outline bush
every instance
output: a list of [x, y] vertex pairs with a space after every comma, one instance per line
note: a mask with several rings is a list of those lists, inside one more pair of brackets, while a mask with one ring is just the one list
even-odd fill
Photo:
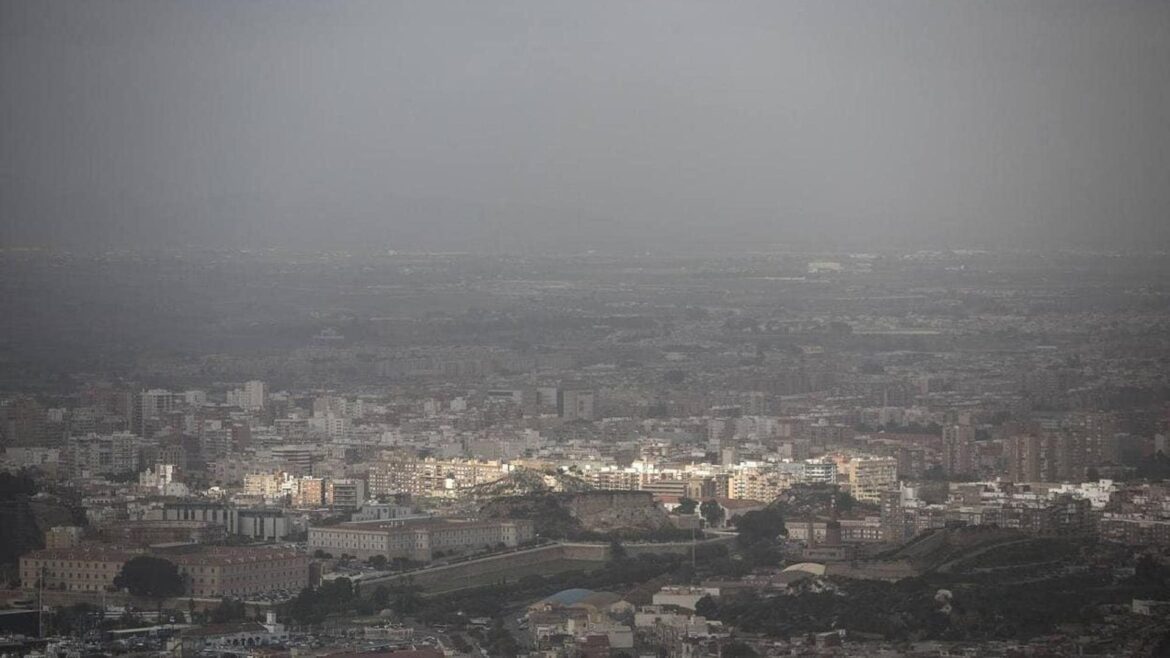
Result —
[[246, 607], [244, 602], [238, 599], [224, 597], [217, 606], [210, 611], [209, 620], [213, 623], [223, 623], [242, 620], [246, 617]]

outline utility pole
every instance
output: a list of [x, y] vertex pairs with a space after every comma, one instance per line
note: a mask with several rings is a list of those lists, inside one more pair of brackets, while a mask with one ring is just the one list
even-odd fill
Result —
[[41, 566], [38, 573], [38, 594], [37, 598], [38, 616], [38, 635], [41, 639], [45, 637], [44, 612], [43, 596], [45, 573], [46, 567]]

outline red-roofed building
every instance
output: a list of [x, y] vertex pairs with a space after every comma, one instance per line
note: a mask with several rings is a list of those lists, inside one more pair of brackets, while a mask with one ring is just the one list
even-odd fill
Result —
[[[210, 547], [193, 553], [165, 553], [158, 556], [174, 563], [187, 582], [187, 595], [199, 597], [245, 596], [281, 589], [297, 592], [308, 585], [309, 563], [307, 555], [294, 549], [259, 547]], [[21, 557], [20, 571], [23, 588], [35, 588], [42, 577], [47, 588], [74, 591], [105, 591], [114, 589], [114, 580], [125, 563], [136, 556], [149, 554], [144, 549], [128, 549], [90, 544], [67, 548], [38, 550]]]
[[170, 555], [165, 557], [177, 564], [180, 572], [188, 579], [188, 594], [198, 597], [243, 596], [276, 590], [299, 591], [309, 585], [309, 560], [306, 554], [293, 549], [240, 547], [213, 547], [197, 553]]
[[512, 548], [532, 538], [534, 534], [532, 521], [524, 519], [457, 520], [445, 519], [405, 523], [396, 520], [374, 523], [350, 522], [327, 526], [312, 526], [309, 531], [309, 548], [314, 551], [321, 550], [334, 555], [348, 554], [363, 559], [379, 555], [392, 559], [402, 557], [429, 562], [435, 550], [447, 553], [492, 547], [501, 544]]
[[31, 552], [20, 558], [20, 572], [22, 586], [27, 589], [35, 588], [43, 578], [45, 588], [73, 591], [102, 591], [113, 589], [113, 581], [120, 571], [123, 564], [137, 555], [141, 555], [144, 551], [94, 545], [80, 545], [75, 547], [46, 549]]

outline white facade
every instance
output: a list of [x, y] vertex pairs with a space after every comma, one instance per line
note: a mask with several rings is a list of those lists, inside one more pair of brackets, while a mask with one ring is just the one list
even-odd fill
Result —
[[859, 458], [848, 463], [849, 482], [851, 495], [859, 501], [874, 504], [881, 504], [881, 494], [886, 491], [897, 490], [898, 486], [897, 469], [897, 460], [893, 458]]
[[692, 587], [665, 587], [651, 597], [654, 606], [675, 606], [687, 610], [694, 611], [698, 601], [706, 596], [719, 597], [720, 589], [714, 588]]

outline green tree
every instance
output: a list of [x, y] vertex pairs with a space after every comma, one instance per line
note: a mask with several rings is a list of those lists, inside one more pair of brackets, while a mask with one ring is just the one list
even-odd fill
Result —
[[517, 641], [503, 624], [501, 620], [497, 618], [493, 623], [492, 627], [488, 631], [485, 638], [485, 643], [489, 653], [494, 656], [499, 656], [510, 657], [518, 655], [520, 647]]
[[697, 600], [695, 607], [696, 614], [710, 620], [717, 619], [719, 611], [717, 603], [709, 594]]
[[735, 524], [738, 531], [737, 544], [742, 548], [750, 546], [762, 541], [773, 542], [778, 536], [787, 534], [782, 513], [777, 507], [770, 506], [761, 510], [749, 512], [735, 519]]
[[356, 594], [356, 590], [353, 581], [346, 577], [340, 577], [331, 580], [320, 587], [317, 592], [321, 600], [328, 605], [343, 605], [352, 601]]
[[216, 607], [211, 610], [209, 618], [212, 623], [223, 623], [242, 620], [246, 617], [246, 608], [245, 603], [241, 600], [224, 597]]
[[750, 569], [762, 567], [773, 567], [779, 565], [784, 557], [782, 549], [774, 542], [770, 540], [760, 540], [741, 549], [744, 564]]
[[65, 635], [82, 635], [101, 621], [101, 610], [96, 606], [86, 603], [79, 603], [71, 606], [58, 608], [52, 619], [52, 627], [54, 632]]
[[390, 607], [398, 616], [407, 616], [416, 613], [423, 605], [423, 600], [421, 596], [421, 588], [412, 582], [407, 582], [395, 586], [391, 591]]
[[609, 556], [611, 560], [620, 560], [626, 558], [628, 554], [625, 548], [621, 543], [621, 542], [615, 539], [611, 541], [609, 549]]
[[353, 609], [357, 603], [358, 591], [350, 579], [341, 577], [326, 582], [316, 589], [305, 588], [285, 606], [286, 613], [301, 624], [314, 624], [322, 622], [328, 615]]
[[378, 554], [371, 557], [368, 561], [371, 566], [379, 570], [384, 569], [387, 565], [388, 561], [386, 556]]
[[287, 615], [301, 624], [314, 624], [319, 623], [324, 619], [325, 613], [318, 603], [318, 598], [315, 591], [306, 587], [295, 597], [286, 604], [285, 609]]
[[380, 608], [384, 608], [389, 603], [389, 590], [383, 585], [378, 585], [371, 595], [371, 601]]
[[859, 503], [851, 494], [842, 491], [836, 491], [833, 495], [834, 502], [839, 512], [849, 514]]
[[182, 594], [185, 583], [175, 564], [165, 559], [142, 555], [137, 556], [126, 562], [114, 580], [114, 587], [127, 590], [134, 595], [160, 600]]
[[674, 514], [685, 515], [689, 515], [694, 514], [697, 506], [698, 506], [698, 502], [692, 499], [684, 497], [679, 500], [679, 504], [674, 510]]
[[722, 523], [725, 517], [725, 513], [723, 509], [716, 500], [711, 499], [702, 503], [700, 507], [700, 513], [709, 526], [716, 527]]
[[35, 479], [24, 473], [14, 473], [2, 472], [0, 475], [0, 500], [13, 500], [23, 496], [32, 496], [38, 492], [38, 488]]

